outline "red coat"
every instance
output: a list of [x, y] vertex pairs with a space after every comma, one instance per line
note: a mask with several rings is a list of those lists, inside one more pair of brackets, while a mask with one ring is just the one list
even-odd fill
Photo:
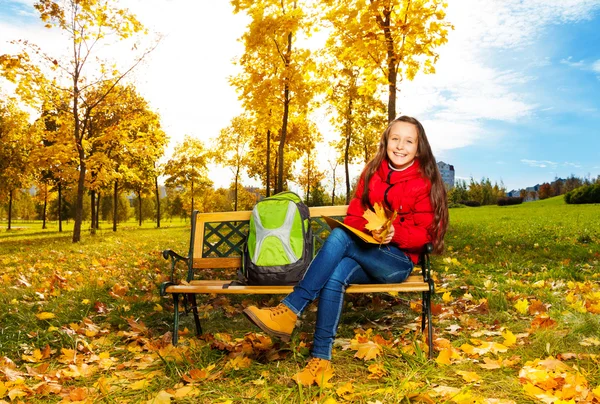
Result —
[[[387, 159], [383, 160], [382, 164], [372, 177], [369, 183], [369, 199], [372, 206], [377, 203], [399, 213], [393, 223], [395, 232], [391, 242], [407, 253], [414, 263], [418, 262], [419, 254], [425, 244], [432, 241], [428, 228], [434, 220], [434, 214], [430, 199], [431, 182], [421, 175], [419, 162], [416, 158], [413, 165], [403, 171], [394, 171], [389, 168]], [[362, 217], [364, 210], [361, 201], [364, 188], [364, 178], [361, 178], [357, 186], [356, 196], [350, 202], [344, 223], [362, 231], [369, 233], [365, 228], [366, 220]]]

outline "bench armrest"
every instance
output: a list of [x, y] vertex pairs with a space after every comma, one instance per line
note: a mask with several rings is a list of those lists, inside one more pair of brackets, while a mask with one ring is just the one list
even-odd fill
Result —
[[172, 250], [168, 249], [170, 250], [164, 250], [162, 253], [163, 258], [167, 260], [170, 259], [171, 261], [171, 273], [170, 278], [171, 282], [175, 282], [174, 274], [175, 272], [176, 264], [180, 261], [184, 261], [187, 265], [189, 260], [188, 257], [184, 257], [177, 253]]
[[424, 245], [424, 246], [419, 258], [419, 264], [421, 267], [422, 272], [423, 280], [433, 285], [433, 282], [431, 278], [431, 271], [430, 260], [429, 255], [433, 252], [434, 248], [432, 243], [428, 243]]

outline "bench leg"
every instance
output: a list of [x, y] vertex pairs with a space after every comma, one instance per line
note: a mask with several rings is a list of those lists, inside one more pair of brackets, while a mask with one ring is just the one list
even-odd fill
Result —
[[198, 312], [197, 303], [195, 294], [188, 294], [188, 301], [191, 303], [194, 320], [196, 328], [196, 335], [199, 336], [202, 334], [202, 330]]
[[179, 319], [179, 295], [173, 292], [174, 319], [173, 328], [172, 342], [173, 346], [177, 346], [178, 341]]
[[424, 332], [426, 323], [427, 309], [427, 292], [422, 292], [422, 309], [421, 328], [421, 332]]
[[431, 296], [431, 292], [426, 292], [427, 296], [427, 303], [426, 303], [428, 330], [428, 336], [429, 354], [429, 358], [430, 360], [433, 356], [433, 336], [432, 321]]

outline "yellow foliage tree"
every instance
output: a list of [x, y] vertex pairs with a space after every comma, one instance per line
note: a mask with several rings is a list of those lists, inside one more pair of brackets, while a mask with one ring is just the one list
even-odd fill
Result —
[[[275, 183], [275, 192], [281, 192], [284, 188], [287, 155], [285, 151], [289, 143], [290, 123], [294, 116], [306, 117], [310, 109], [309, 105], [317, 89], [313, 79], [315, 65], [309, 50], [298, 47], [297, 42], [299, 35], [309, 35], [315, 21], [304, 13], [306, 6], [299, 0], [233, 0], [234, 12], [246, 12], [252, 20], [242, 38], [246, 50], [236, 63], [242, 67], [242, 72], [231, 79], [231, 83], [237, 88], [245, 109], [264, 124], [261, 132], [266, 138], [265, 146], [266, 152], [266, 189], [269, 196], [271, 157], [271, 136], [277, 136], [277, 175]], [[277, 116], [281, 123], [276, 127]]]
[[[69, 116], [72, 121], [72, 131], [71, 136], [76, 147], [78, 172], [73, 242], [79, 242], [83, 217], [83, 200], [86, 183], [86, 174], [90, 148], [89, 142], [91, 118], [93, 112], [114, 89], [117, 85], [153, 48], [141, 51], [128, 68], [123, 72], [119, 72], [111, 61], [100, 59], [99, 49], [101, 44], [109, 44], [112, 39], [120, 41], [145, 32], [144, 27], [128, 10], [118, 7], [116, 0], [39, 0], [33, 5], [48, 28], [56, 27], [63, 31], [67, 40], [65, 44], [70, 48], [68, 55], [63, 58], [56, 58], [46, 54], [39, 47], [25, 41], [21, 42], [24, 50], [20, 55], [0, 55], [0, 63], [5, 77], [18, 83], [17, 92], [24, 100], [32, 104], [40, 105], [44, 100], [53, 99], [47, 95], [49, 90], [61, 92], [61, 99], [68, 100]], [[95, 92], [96, 96], [92, 101], [89, 93]], [[132, 51], [136, 52], [137, 44], [134, 43]], [[98, 88], [103, 88], [105, 92], [98, 92]]]
[[356, 65], [366, 68], [366, 77], [376, 77], [388, 87], [388, 121], [392, 121], [396, 116], [396, 100], [399, 83], [405, 78], [412, 80], [421, 69], [425, 73], [435, 73], [435, 66], [439, 56], [435, 49], [447, 42], [448, 30], [452, 28], [451, 24], [444, 21], [446, 5], [443, 0], [352, 0], [341, 2], [334, 0], [323, 0], [326, 10], [326, 20], [332, 24], [334, 35], [344, 38], [344, 42], [348, 47], [347, 52], [354, 60]]

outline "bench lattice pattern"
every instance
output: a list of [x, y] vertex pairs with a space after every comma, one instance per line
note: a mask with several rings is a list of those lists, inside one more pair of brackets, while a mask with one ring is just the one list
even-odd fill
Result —
[[[249, 225], [249, 221], [236, 221], [234, 222], [208, 222], [204, 224], [204, 240], [202, 258], [231, 257], [241, 257]], [[315, 254], [322, 246], [324, 241], [331, 231], [328, 225], [322, 218], [311, 218], [310, 221], [313, 233]], [[340, 220], [344, 217], [339, 216], [334, 218]]]

